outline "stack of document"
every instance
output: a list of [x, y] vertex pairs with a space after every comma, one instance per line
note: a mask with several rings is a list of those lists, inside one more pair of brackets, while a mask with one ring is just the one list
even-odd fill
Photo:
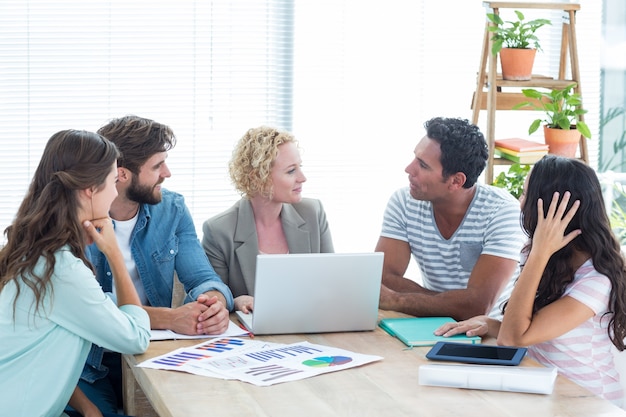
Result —
[[557, 374], [556, 368], [536, 367], [519, 367], [484, 365], [445, 365], [431, 364], [419, 366], [419, 384], [435, 386], [471, 389], [505, 391], [541, 394], [552, 394]]
[[224, 334], [216, 335], [190, 335], [180, 334], [170, 330], [160, 330], [152, 329], [150, 341], [171, 340], [200, 339], [210, 338], [229, 337], [248, 336], [252, 335], [247, 330], [243, 329], [231, 320], [229, 320], [229, 326]]
[[532, 141], [518, 138], [496, 140], [495, 143], [494, 154], [520, 164], [532, 164], [537, 162], [548, 153], [549, 149], [548, 145]]

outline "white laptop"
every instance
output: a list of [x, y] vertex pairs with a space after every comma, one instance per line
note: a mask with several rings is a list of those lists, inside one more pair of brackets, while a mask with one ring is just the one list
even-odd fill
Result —
[[373, 253], [342, 253], [262, 255], [257, 256], [255, 289], [254, 294], [254, 310], [250, 315], [237, 311], [238, 318], [252, 334], [316, 333], [373, 330], [377, 325], [379, 298], [384, 254], [380, 252]]

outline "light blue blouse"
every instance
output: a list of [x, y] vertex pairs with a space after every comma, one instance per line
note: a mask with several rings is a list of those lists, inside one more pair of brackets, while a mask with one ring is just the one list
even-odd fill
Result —
[[[16, 281], [9, 282], [0, 292], [0, 388], [3, 398], [0, 415], [17, 417], [60, 416], [77, 384], [87, 356], [92, 343], [123, 353], [140, 353], [148, 349], [150, 334], [150, 324], [148, 315], [140, 306], [128, 305], [118, 308], [112, 300], [106, 296], [90, 270], [65, 247], [55, 254], [56, 262], [52, 283], [52, 290], [48, 290], [38, 311], [34, 311], [35, 299], [33, 292], [21, 281], [15, 311], [14, 304], [17, 287]], [[45, 262], [42, 257], [35, 272], [41, 273]]]

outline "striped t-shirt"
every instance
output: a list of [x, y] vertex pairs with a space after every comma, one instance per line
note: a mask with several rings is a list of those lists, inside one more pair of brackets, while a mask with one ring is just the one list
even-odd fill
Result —
[[[519, 203], [506, 190], [487, 185], [477, 184], [476, 193], [460, 226], [449, 239], [444, 239], [440, 233], [435, 221], [431, 202], [412, 199], [408, 186], [397, 191], [389, 199], [384, 216], [381, 236], [408, 242], [413, 256], [419, 266], [424, 287], [437, 292], [466, 288], [471, 272], [480, 255], [485, 254], [519, 261], [521, 250], [526, 239], [520, 225], [520, 214]], [[493, 317], [501, 318], [501, 303], [507, 300], [519, 273], [518, 267], [490, 314]]]
[[608, 278], [596, 271], [591, 260], [587, 260], [576, 272], [574, 279], [566, 288], [563, 297], [569, 296], [590, 308], [595, 314], [592, 318], [570, 331], [554, 339], [528, 347], [528, 354], [543, 365], [556, 367], [561, 374], [598, 395], [622, 407], [623, 395], [619, 374], [616, 369], [611, 348], [612, 344], [607, 332], [607, 328], [611, 315], [603, 315], [607, 312], [611, 288], [611, 284]]

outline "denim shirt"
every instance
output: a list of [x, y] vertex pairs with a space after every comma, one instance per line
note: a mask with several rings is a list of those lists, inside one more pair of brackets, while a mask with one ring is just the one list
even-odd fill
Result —
[[[157, 307], [171, 307], [175, 271], [186, 292], [185, 302], [194, 301], [200, 294], [213, 290], [219, 291], [226, 299], [226, 307], [230, 312], [234, 305], [232, 293], [215, 272], [198, 240], [193, 221], [182, 195], [163, 189], [161, 203], [154, 205], [142, 204], [139, 210], [137, 222], [131, 234], [130, 241], [131, 251], [150, 306]], [[103, 253], [99, 251], [94, 243], [87, 248], [87, 256], [96, 269], [96, 277], [105, 292], [110, 293], [112, 289], [112, 274], [111, 269]], [[89, 354], [81, 378], [90, 383], [107, 375], [108, 369], [101, 364], [104, 349], [94, 345]]]

